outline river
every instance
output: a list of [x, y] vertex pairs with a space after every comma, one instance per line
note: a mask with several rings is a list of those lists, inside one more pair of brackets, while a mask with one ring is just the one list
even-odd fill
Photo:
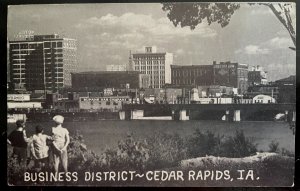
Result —
[[[274, 122], [270, 121], [262, 122], [245, 121], [239, 122], [211, 121], [169, 121], [147, 120], [134, 120], [130, 121], [110, 120], [104, 120], [102, 121], [80, 122], [66, 122], [63, 126], [68, 129], [71, 135], [78, 131], [83, 135], [85, 143], [87, 144], [88, 148], [99, 154], [107, 147], [111, 148], [117, 146], [118, 141], [124, 139], [128, 133], [132, 133], [134, 137], [140, 139], [159, 133], [163, 132], [171, 134], [176, 133], [183, 137], [191, 136], [197, 127], [204, 132], [208, 130], [216, 134], [228, 136], [233, 135], [236, 130], [243, 130], [246, 137], [251, 137], [259, 150], [267, 151], [272, 140], [279, 142], [279, 146], [293, 152], [295, 147], [295, 138], [287, 122]], [[33, 123], [27, 122], [27, 135], [30, 136], [34, 133], [34, 127], [38, 124], [43, 126], [46, 134], [50, 134], [51, 128], [54, 124], [53, 122]], [[10, 133], [14, 128], [12, 124], [8, 124], [8, 133]]]

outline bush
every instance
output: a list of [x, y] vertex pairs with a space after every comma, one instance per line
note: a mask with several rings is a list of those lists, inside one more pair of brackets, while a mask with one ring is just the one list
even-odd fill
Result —
[[184, 139], [182, 138], [177, 134], [155, 133], [154, 136], [148, 138], [147, 140], [149, 152], [149, 160], [147, 164], [147, 169], [152, 169], [150, 170], [157, 169], [166, 168], [174, 166], [176, 166], [178, 163], [180, 161], [187, 158], [187, 151]]
[[226, 157], [236, 157], [234, 158], [249, 156], [255, 154], [257, 150], [256, 146], [250, 138], [245, 138], [243, 131], [236, 131], [235, 135], [225, 138], [224, 136], [214, 135], [214, 133], [207, 131], [206, 133], [202, 133], [198, 128], [193, 136], [187, 140], [186, 146], [187, 148], [187, 152], [189, 157], [203, 157], [207, 155], [210, 155]]
[[236, 131], [235, 135], [232, 138], [231, 136], [226, 139], [221, 145], [219, 156], [226, 157], [238, 158], [243, 157], [250, 156], [256, 153], [257, 151], [256, 144], [254, 144], [252, 139], [245, 137], [243, 131]]
[[8, 156], [7, 161], [7, 180], [9, 185], [17, 185], [21, 183], [22, 183], [24, 171], [25, 173], [27, 169], [28, 168], [19, 164], [16, 158], [12, 157], [12, 148], [10, 147], [8, 147], [7, 156]]
[[269, 145], [269, 152], [272, 152], [279, 153], [280, 149], [279, 151], [279, 143], [274, 141], [273, 139], [272, 141]]
[[133, 135], [128, 135], [126, 139], [121, 141], [119, 141], [117, 149], [108, 149], [101, 155], [100, 160], [98, 164], [101, 168], [103, 168], [111, 170], [129, 170], [127, 169], [136, 170], [144, 170], [148, 161], [149, 157], [149, 151], [147, 143], [144, 141], [140, 141], [136, 140], [131, 136]]
[[117, 149], [107, 149], [101, 156], [99, 167], [110, 170], [128, 170], [128, 169], [140, 171], [147, 170], [151, 170], [164, 168], [171, 167], [177, 165], [180, 160], [186, 159], [186, 151], [184, 141], [177, 133], [173, 135], [162, 133], [158, 134], [158, 133], [153, 136], [149, 137], [144, 140], [136, 140], [131, 134], [124, 140], [119, 141]]
[[295, 157], [295, 153], [292, 152], [284, 148], [281, 148], [280, 154], [283, 156], [294, 157]]
[[274, 139], [269, 145], [269, 152], [273, 152], [281, 154], [283, 156], [294, 157], [295, 155], [294, 153], [284, 148], [280, 148], [279, 145], [279, 143], [274, 141]]
[[213, 132], [208, 131], [204, 134], [198, 129], [197, 128], [193, 136], [187, 140], [186, 144], [188, 156], [191, 157], [202, 157], [208, 155], [214, 155], [219, 154], [219, 151], [222, 137], [218, 136], [215, 136]]
[[93, 152], [87, 149], [87, 147], [84, 143], [84, 140], [82, 135], [78, 132], [76, 132], [74, 136], [70, 136], [70, 143], [68, 147], [68, 161], [69, 165], [68, 170], [74, 172], [85, 171], [89, 171], [93, 169], [93, 168], [97, 166], [100, 157]]

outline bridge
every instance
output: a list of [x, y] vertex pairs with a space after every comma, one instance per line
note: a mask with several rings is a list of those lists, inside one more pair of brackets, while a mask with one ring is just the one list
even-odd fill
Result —
[[163, 113], [166, 115], [172, 116], [172, 120], [188, 120], [215, 119], [219, 120], [223, 119], [229, 121], [254, 120], [273, 120], [276, 114], [281, 113], [285, 114], [285, 121], [295, 121], [296, 117], [296, 104], [274, 104], [276, 103], [264, 104], [258, 103], [256, 104], [125, 104], [120, 112], [120, 119], [126, 120], [142, 118], [143, 117], [149, 115], [155, 116], [156, 114]]

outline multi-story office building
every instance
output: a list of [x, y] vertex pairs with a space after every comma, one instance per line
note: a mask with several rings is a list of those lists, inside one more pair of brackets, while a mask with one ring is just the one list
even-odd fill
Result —
[[130, 68], [131, 66], [133, 71], [138, 71], [141, 73], [150, 75], [150, 87], [153, 88], [160, 88], [164, 87], [165, 84], [170, 84], [171, 82], [171, 65], [173, 62], [173, 55], [172, 53], [162, 52], [157, 52], [156, 47], [154, 46], [152, 47], [145, 47], [145, 52], [143, 53], [134, 53], [130, 55], [129, 62]]
[[10, 72], [11, 82], [15, 84], [15, 87], [31, 91], [35, 91], [39, 90], [44, 91], [57, 91], [64, 87], [71, 86], [71, 72], [75, 72], [77, 64], [76, 55], [77, 48], [75, 39], [61, 38], [56, 33], [51, 35], [36, 35], [20, 40], [9, 41], [9, 48]]
[[196, 87], [196, 86], [203, 85], [211, 85], [213, 81], [213, 75], [212, 77], [213, 71], [213, 66], [211, 65], [185, 65], [187, 66], [181, 65], [171, 65], [171, 73], [172, 85], [179, 86], [184, 85], [188, 85]]
[[248, 66], [243, 64], [226, 62], [221, 62], [218, 65], [214, 60], [213, 65], [189, 65], [191, 66], [175, 65], [171, 66], [172, 72], [172, 85], [179, 86], [192, 87], [217, 85], [222, 86], [237, 88], [240, 93], [246, 92], [248, 87]]
[[238, 93], [244, 93], [247, 91], [248, 85], [248, 66], [244, 64], [235, 63], [227, 62], [220, 62], [218, 65], [214, 60], [213, 65], [213, 84], [216, 85], [226, 86], [231, 87], [238, 88]]
[[259, 66], [253, 66], [251, 71], [248, 72], [248, 82], [249, 86], [258, 85], [266, 85], [268, 83], [267, 76], [267, 72], [263, 70], [263, 68], [262, 67], [258, 65]]

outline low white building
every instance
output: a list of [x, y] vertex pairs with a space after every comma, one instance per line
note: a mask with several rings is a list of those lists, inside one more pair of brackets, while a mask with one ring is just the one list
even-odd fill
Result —
[[106, 96], [104, 97], [80, 97], [79, 100], [79, 109], [84, 110], [101, 110], [118, 111], [122, 109], [122, 104], [127, 104], [131, 103], [131, 98], [128, 96]]
[[264, 103], [262, 104], [271, 103], [275, 103], [276, 101], [273, 97], [266, 95], [258, 95], [253, 98], [253, 103]]
[[7, 102], [7, 108], [10, 109], [42, 109], [42, 107], [41, 102]]

